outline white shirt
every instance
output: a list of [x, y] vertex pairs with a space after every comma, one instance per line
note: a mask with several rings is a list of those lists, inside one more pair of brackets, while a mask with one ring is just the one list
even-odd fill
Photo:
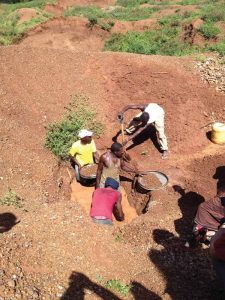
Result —
[[164, 116], [164, 112], [163, 108], [158, 105], [159, 104], [154, 103], [150, 103], [149, 106], [148, 104], [144, 111], [148, 113], [149, 115], [149, 117], [148, 124], [152, 123], [159, 119], [160, 117]]

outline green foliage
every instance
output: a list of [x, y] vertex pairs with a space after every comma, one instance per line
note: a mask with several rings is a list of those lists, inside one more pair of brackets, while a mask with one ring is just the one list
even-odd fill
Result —
[[221, 21], [225, 21], [225, 2], [222, 2], [215, 5], [216, 4], [211, 4], [203, 6], [202, 5], [201, 13], [201, 17], [205, 22], [209, 23]]
[[90, 106], [89, 99], [84, 96], [78, 95], [73, 97], [71, 103], [67, 109], [68, 112], [62, 121], [58, 123], [50, 124], [47, 129], [48, 129], [47, 134], [45, 141], [45, 146], [52, 151], [55, 155], [64, 160], [68, 158], [68, 153], [71, 146], [74, 142], [78, 140], [78, 133], [82, 128], [86, 128], [94, 132], [98, 137], [103, 130], [103, 125], [96, 120], [96, 112]]
[[218, 52], [221, 56], [225, 56], [225, 39], [223, 39], [223, 40], [215, 44], [210, 46], [206, 46], [205, 50], [208, 51], [213, 51]]
[[175, 28], [163, 28], [159, 30], [155, 30], [140, 32], [130, 32], [123, 34], [113, 34], [105, 44], [105, 50], [127, 52], [145, 54], [173, 55], [181, 56], [182, 55], [186, 55], [198, 51], [198, 47], [191, 47], [190, 45], [186, 44], [179, 39], [179, 30]]
[[125, 7], [129, 7], [129, 6], [131, 7], [138, 6], [142, 4], [147, 4], [160, 6], [161, 5], [175, 4], [173, 3], [169, 3], [172, 1], [166, 0], [161, 0], [160, 2], [155, 0], [117, 0], [117, 5], [119, 5]]
[[211, 23], [204, 23], [200, 26], [199, 31], [206, 39], [210, 39], [214, 38], [220, 33], [220, 29], [216, 27]]
[[[15, 43], [21, 39], [26, 31], [31, 28], [37, 24], [45, 21], [49, 19], [52, 15], [40, 10], [47, 2], [43, 0], [34, 0], [32, 1], [28, 1], [20, 2], [12, 4], [8, 4], [0, 5], [0, 45], [9, 45]], [[17, 10], [21, 8], [36, 8], [36, 17], [28, 21], [18, 24], [19, 16]]]
[[125, 8], [118, 8], [112, 11], [110, 14], [111, 17], [119, 20], [132, 21], [134, 21], [146, 19], [150, 17], [152, 13], [153, 13], [159, 9], [156, 7], [127, 7]]
[[64, 12], [64, 16], [68, 17], [69, 16], [80, 16], [88, 18], [88, 19], [93, 18], [97, 19], [100, 18], [105, 18], [107, 17], [107, 13], [106, 13], [98, 7], [92, 6], [85, 7], [81, 6], [74, 6], [69, 8]]
[[115, 291], [120, 293], [120, 294], [124, 296], [128, 296], [129, 292], [132, 287], [132, 285], [127, 285], [123, 284], [120, 280], [114, 279], [110, 279], [112, 280], [109, 280], [103, 285], [107, 288]]
[[147, 7], [143, 7], [141, 8], [137, 7], [115, 8], [114, 10], [110, 11], [104, 11], [101, 9], [97, 7], [93, 6], [87, 7], [75, 6], [70, 8], [63, 14], [66, 16], [80, 16], [88, 18], [88, 19], [93, 18], [97, 19], [102, 18], [108, 19], [111, 18], [121, 20], [129, 21], [133, 21], [145, 19], [150, 17], [152, 13], [158, 10], [157, 8]]
[[93, 28], [93, 26], [97, 24], [98, 23], [98, 19], [95, 17], [90, 17], [88, 18], [89, 22], [88, 27]]
[[103, 277], [101, 275], [97, 275], [96, 277], [99, 282], [103, 285], [104, 285], [105, 288], [110, 289], [114, 291], [118, 292], [122, 295], [124, 296], [128, 296], [129, 292], [132, 287], [132, 285], [131, 284], [127, 285], [123, 284], [120, 280], [116, 279], [111, 279], [107, 281], [105, 281]]
[[9, 189], [6, 193], [4, 197], [2, 198], [0, 198], [0, 205], [13, 206], [17, 208], [22, 208], [23, 206], [23, 201], [13, 190]]

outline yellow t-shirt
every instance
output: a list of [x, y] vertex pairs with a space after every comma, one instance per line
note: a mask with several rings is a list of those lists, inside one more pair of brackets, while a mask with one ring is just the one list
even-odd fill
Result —
[[80, 140], [76, 141], [78, 142], [73, 143], [69, 153], [76, 158], [76, 159], [81, 166], [81, 167], [87, 164], [94, 164], [93, 153], [96, 152], [96, 146], [94, 141], [92, 140], [90, 144], [82, 144]]

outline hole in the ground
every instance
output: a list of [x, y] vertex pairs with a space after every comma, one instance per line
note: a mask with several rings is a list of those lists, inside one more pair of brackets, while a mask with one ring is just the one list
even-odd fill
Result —
[[[120, 224], [129, 223], [140, 215], [147, 212], [148, 209], [148, 205], [150, 201], [150, 194], [145, 194], [140, 191], [136, 191], [135, 193], [132, 193], [132, 181], [126, 178], [122, 178], [121, 185], [122, 201], [122, 205], [125, 216], [125, 222], [117, 222], [115, 217], [113, 215], [113, 222]], [[92, 195], [94, 191], [94, 186], [88, 186], [87, 182], [83, 185], [75, 181], [71, 185], [72, 192], [71, 199], [78, 202], [84, 209], [89, 216], [91, 204], [92, 199]]]

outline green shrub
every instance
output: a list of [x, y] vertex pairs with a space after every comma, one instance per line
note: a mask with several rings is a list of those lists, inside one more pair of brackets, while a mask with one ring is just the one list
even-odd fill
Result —
[[112, 280], [108, 280], [104, 285], [107, 289], [110, 289], [118, 292], [124, 296], [128, 296], [129, 292], [132, 287], [132, 285], [127, 285], [123, 284], [120, 280], [114, 279], [110, 279]]
[[205, 23], [200, 26], [199, 31], [206, 39], [210, 39], [214, 38], [220, 33], [220, 29], [216, 27], [211, 23]]
[[98, 7], [92, 6], [87, 7], [79, 6], [74, 6], [69, 8], [64, 12], [65, 17], [66, 16], [81, 16], [85, 17], [89, 19], [89, 18], [93, 18], [97, 19], [99, 18], [103, 18], [107, 17], [107, 14], [102, 10]]
[[219, 53], [220, 55], [225, 56], [225, 39], [213, 45], [209, 46], [208, 46], [204, 49], [207, 51], [214, 51]]
[[180, 31], [176, 28], [163, 28], [159, 30], [155, 30], [140, 32], [130, 32], [123, 34], [113, 34], [106, 42], [105, 46], [105, 50], [136, 53], [143, 54], [176, 55], [178, 56], [182, 55], [186, 55], [197, 51], [199, 49], [196, 47], [191, 47], [190, 45], [186, 44], [179, 39]]
[[211, 4], [203, 6], [201, 10], [201, 15], [202, 19], [208, 23], [216, 22], [221, 21], [225, 21], [225, 3], [223, 2], [224, 3], [219, 3], [215, 5], [216, 4]]
[[22, 208], [23, 206], [23, 201], [13, 190], [9, 189], [6, 193], [3, 198], [0, 198], [0, 205], [13, 206], [18, 208]]
[[89, 22], [88, 27], [93, 28], [93, 26], [97, 24], [98, 23], [98, 19], [95, 17], [89, 17], [88, 20]]
[[86, 7], [76, 6], [74, 6], [70, 8], [63, 14], [66, 16], [80, 16], [88, 18], [97, 18], [95, 19], [103, 18], [107, 19], [110, 18], [119, 19], [117, 20], [134, 21], [149, 18], [153, 12], [157, 11], [158, 9], [157, 8], [147, 7], [140, 8], [138, 7], [134, 7], [116, 8], [113, 10], [108, 12], [94, 6]]
[[68, 153], [70, 148], [74, 142], [78, 140], [78, 133], [82, 128], [86, 128], [93, 131], [98, 137], [103, 130], [103, 125], [96, 120], [96, 112], [90, 107], [89, 98], [82, 96], [74, 96], [71, 103], [67, 109], [68, 113], [66, 115], [63, 120], [58, 123], [50, 124], [47, 129], [47, 133], [45, 141], [45, 146], [49, 149], [58, 157], [64, 160], [68, 158]]
[[150, 17], [152, 13], [156, 12], [159, 9], [156, 7], [128, 7], [124, 8], [117, 8], [109, 13], [111, 18], [114, 18], [120, 20], [130, 21], [134, 21], [146, 19]]
[[[23, 37], [25, 32], [37, 24], [45, 21], [52, 17], [52, 15], [47, 13], [40, 9], [47, 2], [43, 0], [34, 0], [30, 1], [21, 2], [13, 4], [7, 4], [3, 5], [0, 11], [0, 45], [9, 45], [18, 41]], [[23, 8], [25, 7], [31, 7], [36, 9], [36, 17], [28, 21], [18, 24], [19, 18], [17, 11], [17, 9]]]

